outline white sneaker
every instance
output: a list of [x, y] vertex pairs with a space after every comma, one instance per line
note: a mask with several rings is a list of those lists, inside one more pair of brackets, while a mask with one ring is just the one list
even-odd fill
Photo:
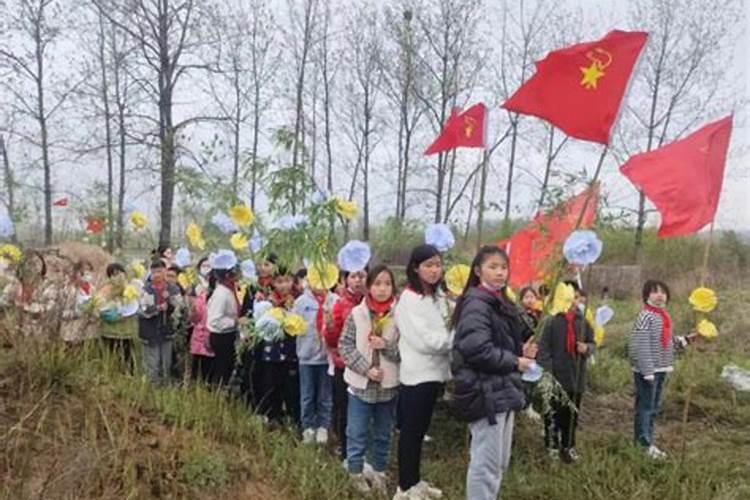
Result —
[[651, 445], [646, 452], [649, 457], [656, 460], [664, 460], [668, 457], [667, 454], [654, 445]]
[[426, 443], [430, 443], [434, 440], [433, 439], [430, 435], [426, 434], [425, 435], [423, 439], [423, 442]]
[[533, 421], [540, 421], [541, 417], [539, 413], [534, 410], [530, 405], [526, 410], [523, 411], [524, 416], [528, 418]]
[[322, 445], [326, 445], [328, 441], [328, 430], [322, 427], [317, 429], [315, 436], [315, 440], [318, 444]]
[[363, 472], [367, 477], [367, 475], [371, 475], [375, 473], [374, 469], [371, 464], [370, 464], [365, 460], [363, 468]]
[[367, 480], [364, 475], [365, 474], [350, 474], [351, 481], [355, 489], [359, 492], [365, 494], [369, 493], [371, 490], [370, 486]]
[[303, 444], [313, 444], [315, 441], [316, 437], [316, 433], [315, 429], [305, 429], [302, 434], [302, 440]]
[[423, 496], [416, 490], [416, 486], [415, 486], [406, 491], [401, 490], [401, 487], [397, 488], [396, 492], [392, 500], [425, 500], [428, 498]]
[[430, 484], [423, 480], [409, 490], [409, 491], [414, 490], [424, 498], [435, 499], [439, 499], [443, 497], [443, 492], [439, 489]]
[[373, 471], [370, 473], [363, 473], [369, 482], [372, 488], [383, 495], [387, 492], [387, 485], [388, 485], [386, 473], [384, 472], [377, 472]]

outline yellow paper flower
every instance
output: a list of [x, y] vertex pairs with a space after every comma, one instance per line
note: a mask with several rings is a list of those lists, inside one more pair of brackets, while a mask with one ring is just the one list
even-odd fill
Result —
[[358, 212], [358, 208], [356, 202], [352, 201], [348, 201], [344, 199], [339, 197], [335, 197], [335, 202], [336, 212], [340, 215], [347, 220], [352, 220], [356, 218]]
[[287, 314], [282, 321], [282, 328], [288, 335], [296, 337], [305, 334], [307, 330], [307, 324], [303, 317], [297, 314]]
[[469, 265], [462, 264], [458, 264], [453, 266], [446, 272], [445, 277], [446, 286], [451, 293], [457, 296], [462, 294], [470, 275], [471, 270]]
[[244, 204], [239, 204], [230, 208], [228, 212], [229, 212], [230, 217], [235, 224], [240, 227], [247, 227], [251, 225], [255, 220], [255, 216], [251, 208]]
[[137, 288], [135, 285], [129, 284], [124, 287], [123, 291], [122, 296], [126, 303], [131, 303], [138, 299], [139, 293]]
[[557, 285], [555, 290], [554, 297], [550, 313], [554, 315], [567, 312], [571, 308], [575, 298], [575, 291], [573, 287], [562, 282]]
[[182, 272], [184, 273], [180, 273], [177, 277], [177, 281], [180, 286], [184, 289], [189, 289], [192, 284], [190, 277], [187, 272]]
[[140, 231], [144, 229], [148, 223], [147, 219], [143, 213], [139, 211], [133, 211], [129, 217], [129, 221], [135, 231]]
[[537, 299], [533, 305], [533, 309], [537, 311], [543, 311], [544, 305], [543, 301], [541, 299]]
[[16, 246], [12, 244], [4, 244], [0, 246], [0, 258], [7, 263], [19, 263], [23, 255], [21, 250]]
[[246, 236], [242, 233], [237, 232], [232, 235], [230, 239], [230, 243], [233, 249], [238, 251], [247, 250], [248, 248], [248, 240]]
[[141, 262], [135, 261], [129, 266], [135, 278], [142, 280], [146, 274], [146, 270], [144, 266]]
[[205, 248], [205, 241], [203, 238], [201, 229], [198, 225], [194, 223], [190, 223], [187, 227], [185, 233], [188, 239], [189, 244], [193, 247], [202, 250]]
[[705, 338], [714, 338], [718, 336], [718, 330], [716, 326], [710, 320], [703, 319], [697, 323], [696, 329], [699, 335]]
[[587, 308], [586, 311], [585, 318], [587, 322], [592, 329], [594, 334], [594, 341], [596, 346], [599, 347], [603, 342], [605, 335], [605, 331], [603, 327], [596, 324], [593, 313], [591, 308]]
[[505, 290], [506, 294], [506, 297], [512, 302], [517, 302], [517, 296], [513, 289], [509, 286], [506, 286]]
[[703, 287], [699, 287], [692, 291], [689, 297], [689, 302], [695, 311], [706, 313], [712, 312], [715, 308], [718, 302], [717, 296], [713, 290]]
[[317, 290], [328, 290], [337, 284], [339, 276], [339, 270], [337, 266], [329, 262], [322, 262], [317, 264], [313, 263], [308, 270], [307, 280], [311, 288]]
[[276, 320], [280, 323], [282, 323], [285, 317], [285, 312], [283, 308], [279, 307], [274, 307], [269, 310], [268, 310], [267, 314], [272, 318]]

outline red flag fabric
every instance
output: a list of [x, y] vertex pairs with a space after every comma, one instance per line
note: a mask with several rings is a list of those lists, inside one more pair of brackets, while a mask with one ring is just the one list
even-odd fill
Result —
[[479, 148], [484, 147], [486, 107], [483, 103], [478, 103], [469, 108], [461, 114], [459, 108], [454, 108], [450, 116], [446, 122], [441, 133], [429, 147], [425, 151], [424, 155], [431, 155], [461, 147]]
[[561, 129], [568, 135], [580, 139], [605, 144], [609, 143], [611, 129], [618, 115], [620, 106], [636, 62], [648, 37], [648, 33], [613, 30], [600, 40], [578, 44], [550, 52], [543, 60], [536, 62], [537, 72], [502, 105], [509, 110], [541, 118]]
[[60, 207], [67, 207], [69, 203], [69, 199], [67, 197], [63, 197], [53, 202], [53, 206]]
[[511, 271], [509, 281], [512, 287], [521, 287], [543, 279], [551, 260], [558, 252], [559, 248], [575, 228], [581, 213], [585, 209], [579, 229], [591, 228], [594, 224], [598, 205], [599, 188], [597, 184], [561, 204], [553, 210], [546, 213], [538, 213], [531, 222], [514, 234], [507, 240], [499, 242], [499, 246], [509, 252], [510, 266]]
[[695, 233], [714, 220], [722, 187], [727, 153], [732, 127], [732, 115], [707, 125], [683, 139], [671, 143], [656, 150], [631, 157], [619, 170], [651, 200], [661, 214], [661, 224], [658, 234], [661, 238]]
[[97, 234], [103, 231], [105, 226], [105, 222], [102, 218], [94, 217], [89, 217], [85, 220], [87, 220], [86, 232], [90, 234]]

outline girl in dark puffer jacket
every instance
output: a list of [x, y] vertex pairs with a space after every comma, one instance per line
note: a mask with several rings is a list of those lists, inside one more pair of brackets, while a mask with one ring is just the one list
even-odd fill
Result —
[[525, 326], [519, 316], [519, 311], [507, 297], [506, 286], [509, 270], [509, 262], [506, 253], [497, 247], [487, 246], [480, 249], [473, 262], [471, 275], [454, 313], [453, 320], [456, 329], [453, 350], [453, 370], [455, 385], [455, 406], [459, 414], [468, 421], [471, 434], [470, 464], [467, 474], [466, 498], [470, 500], [495, 500], [498, 496], [503, 475], [509, 464], [513, 429], [514, 413], [524, 407], [525, 399], [521, 373], [526, 370], [536, 355], [537, 347], [533, 342], [523, 343]]

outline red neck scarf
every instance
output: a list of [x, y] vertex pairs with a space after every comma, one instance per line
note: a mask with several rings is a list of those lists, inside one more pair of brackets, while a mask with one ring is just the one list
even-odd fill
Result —
[[352, 303], [354, 305], [358, 305], [362, 300], [364, 296], [361, 294], [353, 292], [351, 289], [347, 288], [346, 287], [345, 292], [346, 294]]
[[575, 326], [576, 310], [570, 310], [564, 314], [566, 321], [566, 350], [570, 355], [574, 357], [577, 355], [576, 346], [576, 337]]
[[258, 278], [258, 286], [263, 289], [266, 290], [271, 288], [273, 282], [273, 278], [270, 276], [265, 276], [267, 277], [262, 277]]
[[167, 286], [166, 282], [162, 282], [158, 283], [152, 281], [152, 286], [155, 292], [156, 298], [156, 305], [160, 305], [164, 303], [166, 299], [166, 294]]
[[327, 293], [320, 294], [312, 292], [312, 295], [315, 299], [318, 305], [316, 317], [316, 329], [319, 334], [323, 332], [324, 323], [325, 305], [327, 297]]
[[238, 313], [238, 315], [241, 309], [241, 305], [239, 301], [239, 297], [237, 295], [237, 286], [235, 278], [232, 276], [226, 276], [220, 283], [231, 291], [235, 301]]
[[666, 348], [669, 344], [671, 340], [671, 318], [669, 314], [666, 309], [653, 306], [649, 304], [645, 304], [644, 309], [660, 316], [662, 320], [662, 325], [661, 340], [662, 346]]
[[290, 309], [293, 301], [293, 297], [291, 294], [283, 295], [280, 294], [274, 290], [271, 294], [269, 299], [272, 304], [276, 307], [280, 307], [286, 309]]
[[383, 317], [389, 313], [393, 304], [395, 300], [393, 297], [383, 302], [376, 301], [369, 293], [365, 298], [366, 304], [369, 310], [374, 317], [377, 318]]

